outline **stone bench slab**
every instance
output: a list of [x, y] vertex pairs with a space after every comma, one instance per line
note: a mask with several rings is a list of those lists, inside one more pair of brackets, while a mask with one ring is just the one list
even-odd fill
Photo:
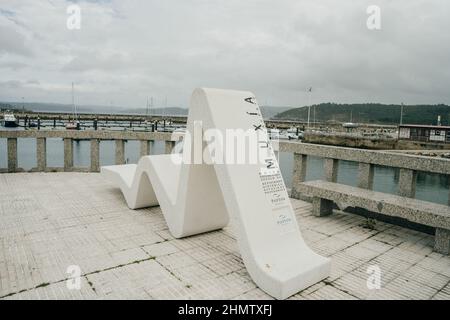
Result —
[[364, 189], [336, 183], [318, 180], [301, 183], [298, 187], [299, 192], [313, 197], [313, 214], [320, 216], [331, 214], [334, 201], [339, 205], [363, 208], [373, 212], [389, 216], [398, 217], [416, 223], [436, 228], [435, 250], [449, 255], [450, 247], [449, 241], [450, 237], [450, 207], [425, 201]]

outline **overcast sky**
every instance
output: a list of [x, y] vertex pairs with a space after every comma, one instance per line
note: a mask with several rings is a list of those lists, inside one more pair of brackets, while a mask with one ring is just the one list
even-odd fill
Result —
[[[169, 106], [187, 106], [192, 90], [200, 86], [249, 90], [255, 93], [260, 104], [297, 106], [308, 104], [307, 87], [313, 87], [312, 103], [320, 102], [443, 103], [450, 104], [450, 1], [446, 0], [322, 0], [220, 0], [116, 0], [106, 1], [22, 0], [0, 0], [0, 101], [36, 101], [70, 103], [71, 81], [75, 82], [77, 103], [137, 107], [145, 105], [147, 97], [154, 96], [156, 106], [162, 105], [166, 95]], [[377, 4], [381, 10], [381, 30], [369, 30], [366, 25], [368, 5]], [[67, 29], [67, 7], [74, 3], [81, 7], [81, 30]]]

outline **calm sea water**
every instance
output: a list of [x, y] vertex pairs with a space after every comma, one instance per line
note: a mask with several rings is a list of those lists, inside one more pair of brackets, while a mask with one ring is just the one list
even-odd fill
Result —
[[[416, 198], [419, 199], [443, 204], [447, 204], [449, 193], [449, 177], [442, 175], [419, 172], [417, 176], [416, 193]], [[374, 190], [393, 194], [397, 194], [399, 170], [395, 168], [376, 166], [374, 174]], [[36, 166], [36, 139], [18, 139], [18, 165], [26, 170]], [[49, 138], [47, 142], [47, 166], [52, 167], [63, 167], [63, 140], [59, 138]], [[338, 178], [339, 183], [356, 186], [357, 180], [358, 163], [346, 161], [339, 161]], [[74, 142], [74, 166], [89, 167], [90, 163], [90, 141], [85, 141]], [[308, 156], [306, 180], [323, 179], [323, 159]], [[115, 145], [114, 141], [100, 141], [100, 165], [114, 165], [114, 158]], [[290, 187], [292, 182], [293, 160], [293, 154], [287, 153], [280, 153], [280, 166], [287, 186]], [[140, 151], [139, 141], [129, 141], [125, 143], [125, 157], [128, 163], [137, 163]], [[0, 168], [7, 168], [6, 139], [0, 139]], [[151, 142], [151, 154], [164, 154], [164, 142]]]

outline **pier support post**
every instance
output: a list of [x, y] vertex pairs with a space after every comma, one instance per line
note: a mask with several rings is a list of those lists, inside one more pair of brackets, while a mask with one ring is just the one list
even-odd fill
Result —
[[45, 171], [47, 166], [46, 151], [46, 138], [36, 138], [36, 149], [37, 163], [37, 167], [38, 171]]
[[115, 140], [115, 163], [116, 165], [125, 164], [125, 144], [124, 140]]
[[436, 228], [435, 235], [435, 241], [434, 250], [439, 253], [446, 255], [450, 254], [450, 230], [448, 230], [440, 228]]
[[333, 205], [333, 201], [317, 197], [314, 197], [312, 203], [312, 212], [314, 216], [319, 216], [317, 217], [323, 216], [327, 216], [332, 214]]
[[8, 138], [7, 141], [7, 150], [8, 168], [8, 172], [16, 172], [17, 170], [17, 138]]
[[357, 187], [371, 190], [373, 187], [374, 171], [374, 167], [372, 164], [366, 163], [359, 163], [358, 174], [358, 180]]
[[300, 154], [296, 153], [294, 153], [294, 158], [293, 173], [292, 184], [291, 197], [294, 198], [299, 199], [300, 195], [298, 191], [298, 185], [303, 182], [305, 181], [307, 166], [307, 155]]
[[169, 141], [165, 141], [165, 154], [171, 154], [173, 149], [175, 145], [175, 141], [173, 141], [167, 140]]
[[73, 146], [72, 139], [70, 138], [64, 138], [64, 171], [70, 171], [73, 167]]
[[337, 181], [338, 167], [338, 161], [337, 159], [325, 158], [324, 160], [324, 164], [325, 180], [331, 182], [335, 182]]
[[399, 181], [399, 195], [402, 196], [406, 197], [413, 198], [415, 197], [416, 179], [417, 172], [413, 170], [410, 169], [400, 168]]
[[149, 142], [148, 140], [141, 140], [140, 143], [140, 157], [149, 155], [150, 151], [150, 147]]
[[99, 140], [97, 139], [91, 139], [90, 142], [90, 171], [93, 172], [99, 172], [100, 170], [99, 151]]

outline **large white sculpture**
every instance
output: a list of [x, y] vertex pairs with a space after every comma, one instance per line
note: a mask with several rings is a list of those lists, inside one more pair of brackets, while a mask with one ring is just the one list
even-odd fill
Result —
[[[170, 231], [174, 237], [179, 238], [222, 228], [228, 224], [230, 215], [234, 218], [239, 248], [246, 267], [252, 278], [259, 287], [275, 298], [283, 299], [327, 277], [330, 269], [330, 261], [312, 251], [303, 240], [278, 166], [278, 162], [269, 141], [261, 112], [253, 94], [249, 92], [201, 88], [194, 91], [191, 100], [188, 119], [187, 130], [195, 138], [185, 139], [182, 154], [143, 156], [137, 165], [133, 164], [101, 167], [101, 172], [113, 181], [122, 191], [129, 207], [133, 209], [151, 206], [160, 205]], [[216, 138], [214, 146], [198, 139], [195, 132], [205, 133], [209, 129], [215, 129], [223, 133], [229, 130], [260, 133], [257, 143], [258, 148], [265, 149], [266, 155], [263, 161], [238, 163], [220, 163], [217, 159], [220, 155], [219, 149], [225, 150], [224, 159], [231, 151], [224, 147], [226, 143]], [[203, 157], [204, 163], [198, 163], [199, 152]]]

